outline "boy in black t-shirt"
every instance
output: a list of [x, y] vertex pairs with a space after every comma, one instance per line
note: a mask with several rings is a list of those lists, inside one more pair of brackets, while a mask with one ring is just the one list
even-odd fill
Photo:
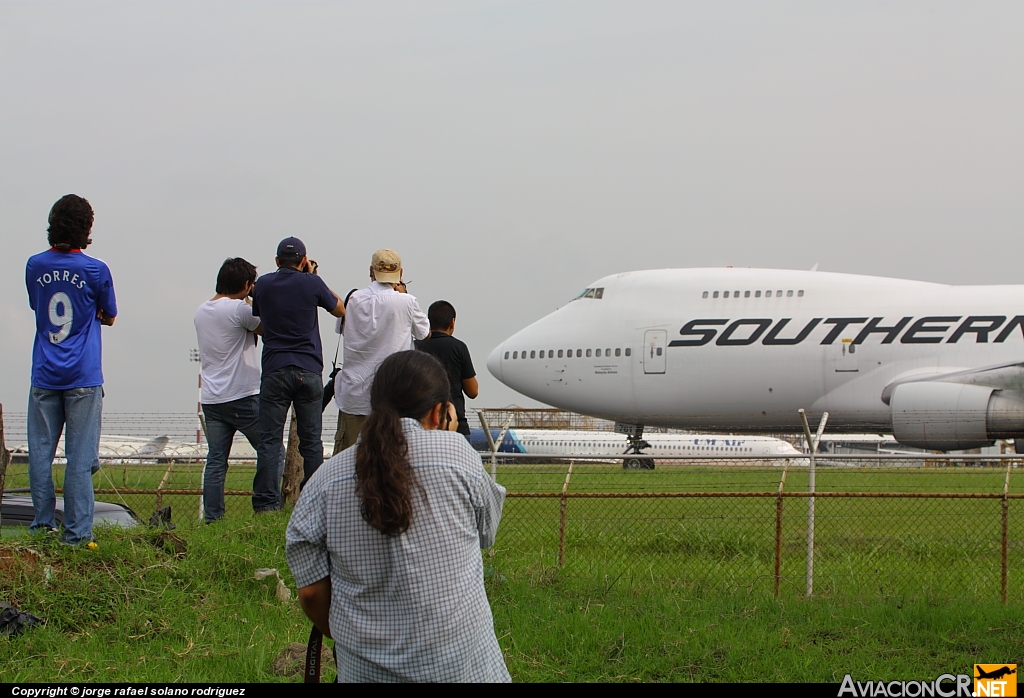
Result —
[[465, 413], [465, 402], [463, 394], [474, 400], [478, 394], [478, 383], [468, 348], [463, 342], [453, 337], [456, 315], [455, 309], [449, 302], [441, 300], [431, 304], [427, 314], [432, 334], [426, 339], [414, 341], [416, 348], [431, 354], [438, 358], [445, 367], [449, 378], [452, 402], [455, 406], [459, 422], [457, 431], [469, 439], [470, 429]]

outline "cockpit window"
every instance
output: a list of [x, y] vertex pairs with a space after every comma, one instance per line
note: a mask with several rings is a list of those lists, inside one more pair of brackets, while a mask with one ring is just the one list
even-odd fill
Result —
[[582, 292], [575, 298], [572, 300], [576, 300], [582, 298], [588, 298], [599, 299], [603, 298], [604, 287], [599, 288], [587, 288]]

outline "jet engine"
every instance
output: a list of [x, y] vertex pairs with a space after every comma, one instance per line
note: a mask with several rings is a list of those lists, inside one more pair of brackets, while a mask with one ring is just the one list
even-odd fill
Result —
[[1012, 393], [1004, 393], [996, 388], [976, 385], [930, 381], [906, 383], [896, 386], [890, 399], [893, 433], [897, 441], [908, 446], [932, 450], [962, 450], [990, 445], [997, 439], [1024, 437], [1024, 400]]

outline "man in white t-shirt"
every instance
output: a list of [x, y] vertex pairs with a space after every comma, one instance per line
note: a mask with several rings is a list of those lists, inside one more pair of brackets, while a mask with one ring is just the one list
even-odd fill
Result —
[[335, 384], [335, 401], [340, 410], [335, 441], [334, 456], [354, 444], [365, 418], [370, 412], [370, 390], [377, 368], [391, 354], [413, 348], [413, 340], [424, 340], [430, 333], [429, 321], [415, 297], [408, 293], [403, 277], [402, 260], [395, 250], [383, 249], [373, 253], [370, 270], [372, 284], [351, 294], [346, 306], [346, 317], [342, 330], [340, 324], [335, 330], [341, 330], [344, 338], [344, 359], [342, 371]]
[[235, 432], [240, 431], [257, 452], [257, 461], [261, 460], [259, 422], [259, 398], [261, 375], [261, 358], [257, 346], [257, 335], [263, 333], [260, 318], [254, 316], [249, 298], [257, 276], [255, 267], [242, 258], [229, 258], [223, 264], [218, 274], [215, 297], [201, 305], [194, 314], [201, 364], [201, 404], [206, 424], [208, 454], [203, 479], [204, 519], [208, 524], [224, 516], [224, 488], [229, 456]]

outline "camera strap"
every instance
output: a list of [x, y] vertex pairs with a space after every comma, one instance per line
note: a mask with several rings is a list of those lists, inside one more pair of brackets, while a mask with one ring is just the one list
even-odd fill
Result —
[[323, 636], [320, 630], [314, 625], [311, 630], [307, 646], [304, 674], [304, 683], [320, 683], [321, 665], [321, 656], [323, 640]]
[[[332, 362], [332, 367], [331, 378], [334, 378], [338, 371], [337, 359], [339, 355], [341, 339], [343, 335], [339, 331], [339, 338], [337, 343], [335, 356]], [[347, 294], [343, 302], [343, 306], [347, 308], [348, 301], [351, 297], [358, 289], [353, 288]], [[341, 317], [341, 328], [344, 328], [345, 317]]]

